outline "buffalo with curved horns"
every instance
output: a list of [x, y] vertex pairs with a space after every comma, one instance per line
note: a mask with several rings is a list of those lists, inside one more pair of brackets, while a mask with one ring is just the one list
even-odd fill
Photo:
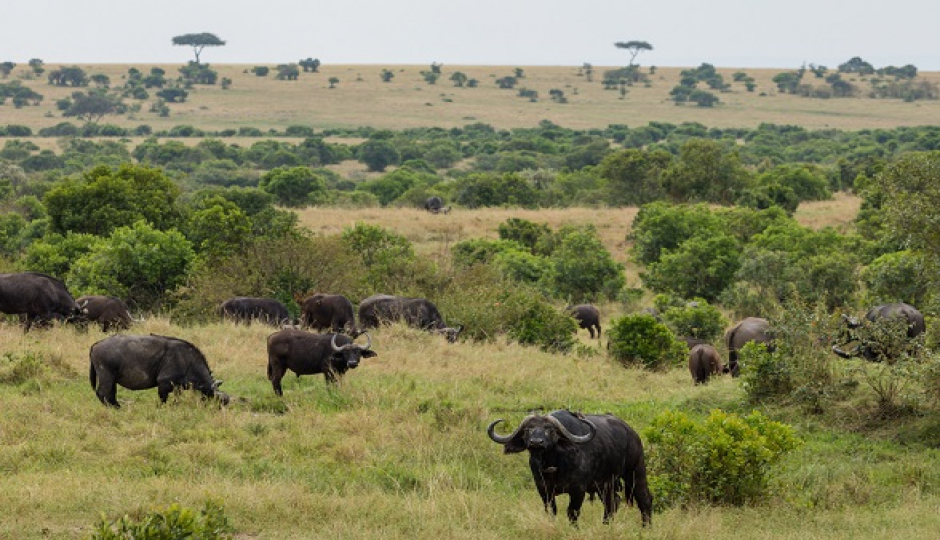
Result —
[[747, 317], [726, 332], [724, 339], [728, 349], [729, 364], [724, 368], [724, 372], [730, 372], [733, 377], [737, 377], [741, 371], [738, 361], [738, 351], [748, 343], [753, 342], [766, 344], [768, 350], [773, 350], [773, 338], [770, 332], [770, 324], [767, 319], [755, 317]]
[[353, 343], [353, 339], [343, 334], [317, 334], [295, 329], [284, 329], [270, 335], [267, 339], [268, 365], [267, 374], [277, 395], [283, 395], [281, 381], [288, 369], [293, 371], [297, 376], [322, 373], [327, 383], [333, 384], [349, 370], [358, 367], [361, 358], [370, 358], [378, 355], [371, 348], [371, 339], [366, 332], [367, 344], [363, 346]]
[[703, 342], [692, 347], [690, 351], [688, 364], [691, 375], [695, 384], [706, 384], [711, 376], [718, 376], [723, 372], [723, 368], [719, 353], [716, 348], [711, 345]]
[[35, 272], [23, 272], [21, 273], [0, 274], [0, 312], [13, 315], [20, 315], [24, 323], [24, 330], [28, 332], [32, 326], [44, 324], [53, 320], [72, 321], [81, 315], [81, 310], [62, 281], [46, 274]]
[[358, 333], [355, 320], [353, 305], [347, 297], [340, 295], [318, 293], [305, 299], [302, 305], [302, 313], [301, 320], [304, 327], [316, 330], [328, 330], [332, 332], [344, 332], [355, 337]]
[[465, 326], [459, 325], [455, 328], [446, 325], [437, 307], [427, 299], [421, 298], [410, 298], [380, 294], [371, 296], [360, 303], [359, 310], [359, 321], [363, 328], [373, 328], [378, 327], [380, 323], [388, 323], [398, 320], [402, 320], [410, 326], [439, 333], [445, 336], [448, 342], [454, 343]]
[[601, 336], [600, 314], [599, 311], [595, 306], [588, 304], [583, 304], [574, 306], [568, 306], [565, 311], [568, 313], [578, 322], [579, 328], [588, 330], [591, 338], [595, 338], [595, 328], [596, 330], [596, 336], [599, 340]]
[[[864, 324], [855, 318], [843, 315], [843, 320], [846, 325], [843, 341], [832, 346], [832, 352], [843, 358], [861, 357], [871, 362], [879, 362], [883, 359], [890, 359], [891, 351], [887, 350], [883, 344], [876, 342], [878, 340], [859, 339], [857, 330]], [[865, 316], [867, 323], [877, 323], [885, 321], [903, 321], [906, 327], [906, 336], [908, 340], [912, 340], [926, 331], [924, 315], [911, 305], [904, 303], [889, 303], [876, 306], [869, 310]], [[850, 351], [843, 351], [841, 347], [852, 341], [858, 341], [856, 347]]]
[[176, 388], [194, 388], [208, 397], [218, 398], [224, 405], [228, 403], [229, 397], [218, 389], [222, 382], [213, 379], [205, 355], [194, 345], [178, 338], [156, 335], [138, 335], [118, 334], [97, 342], [90, 348], [90, 383], [101, 403], [119, 408], [119, 404], [116, 398], [116, 386], [120, 385], [131, 390], [157, 388], [161, 402], [165, 403], [170, 393]]
[[504, 420], [496, 420], [487, 426], [487, 434], [494, 442], [504, 445], [504, 453], [518, 453], [528, 450], [530, 470], [546, 511], [557, 514], [556, 495], [569, 494], [567, 515], [572, 524], [577, 521], [586, 494], [599, 496], [604, 506], [603, 520], [606, 524], [618, 508], [621, 491], [627, 503], [638, 505], [644, 526], [650, 524], [652, 512], [652, 497], [648, 488], [643, 447], [639, 435], [622, 420], [612, 415], [581, 415], [562, 410], [545, 415], [528, 415], [511, 434], [503, 436], [496, 433], [494, 428]]
[[254, 321], [279, 327], [285, 325], [291, 324], [291, 319], [287, 307], [279, 301], [271, 298], [245, 297], [233, 297], [222, 303], [219, 308], [219, 314], [225, 319], [233, 320], [236, 324], [241, 323], [249, 325]]

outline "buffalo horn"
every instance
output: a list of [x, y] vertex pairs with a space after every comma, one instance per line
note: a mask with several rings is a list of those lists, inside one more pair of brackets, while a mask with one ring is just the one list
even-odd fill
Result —
[[593, 439], [596, 433], [596, 426], [591, 422], [583, 418], [580, 419], [590, 427], [590, 433], [582, 436], [572, 434], [558, 419], [550, 415], [546, 417], [559, 431], [563, 436], [572, 442], [577, 443], [586, 443]]
[[530, 415], [523, 419], [523, 420], [520, 424], [510, 435], [504, 436], [497, 435], [495, 431], [495, 426], [505, 420], [503, 419], [498, 419], [489, 424], [487, 428], [487, 434], [494, 442], [505, 445], [513, 439], [522, 429], [529, 419], [534, 417], [534, 415]]

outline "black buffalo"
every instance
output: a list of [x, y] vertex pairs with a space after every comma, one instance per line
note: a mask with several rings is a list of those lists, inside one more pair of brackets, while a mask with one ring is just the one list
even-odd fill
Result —
[[96, 295], [88, 295], [77, 298], [76, 302], [81, 310], [80, 319], [84, 322], [97, 323], [105, 333], [113, 329], [126, 330], [131, 326], [133, 319], [126, 304], [120, 299], [112, 296]]
[[695, 384], [706, 384], [711, 376], [718, 376], [723, 372], [723, 368], [719, 353], [711, 344], [704, 343], [695, 345], [690, 349], [688, 364], [691, 375]]
[[375, 328], [380, 324], [398, 320], [402, 320], [410, 326], [437, 332], [445, 336], [448, 342], [452, 343], [456, 341], [464, 325], [459, 325], [455, 328], [446, 325], [437, 307], [427, 299], [421, 298], [413, 298], [385, 295], [374, 295], [360, 302], [359, 311], [359, 321], [363, 328]]
[[219, 309], [220, 315], [237, 323], [251, 324], [251, 322], [256, 321], [274, 326], [281, 326], [292, 323], [289, 313], [284, 304], [276, 300], [268, 298], [244, 297], [234, 297], [222, 303]]
[[529, 415], [511, 435], [501, 436], [495, 433], [495, 426], [504, 420], [497, 420], [488, 425], [487, 432], [492, 440], [503, 445], [505, 453], [517, 453], [528, 450], [530, 469], [546, 510], [557, 515], [556, 496], [567, 493], [570, 498], [566, 514], [571, 522], [577, 521], [586, 494], [599, 496], [604, 506], [603, 522], [607, 523], [617, 509], [622, 491], [627, 502], [638, 506], [644, 526], [650, 524], [652, 511], [652, 497], [648, 488], [643, 447], [640, 437], [629, 425], [613, 415], [577, 415], [567, 411], [555, 411], [547, 415]]
[[578, 323], [581, 329], [588, 329], [591, 338], [595, 338], [595, 329], [596, 327], [597, 338], [600, 339], [601, 335], [600, 315], [599, 311], [595, 306], [587, 304], [566, 307], [566, 312], [570, 314]]
[[229, 397], [218, 389], [221, 381], [214, 380], [205, 357], [197, 347], [186, 341], [176, 338], [157, 335], [138, 335], [118, 334], [97, 342], [90, 348], [90, 383], [102, 403], [116, 407], [121, 407], [116, 398], [117, 384], [134, 391], [157, 387], [161, 402], [165, 403], [170, 393], [176, 388], [192, 388], [201, 392], [207, 397], [214, 397], [227, 405]]
[[449, 214], [450, 208], [444, 206], [444, 202], [442, 198], [438, 196], [434, 196], [428, 198], [425, 202], [424, 207], [427, 211], [434, 214], [441, 213]]
[[[858, 330], [864, 324], [853, 317], [843, 316], [846, 327], [842, 342], [832, 346], [832, 351], [839, 356], [845, 358], [861, 357], [869, 361], [879, 362], [885, 359], [892, 360], [891, 356], [897, 351], [890, 344], [877, 339], [872, 339], [873, 336], [860, 337]], [[884, 321], [898, 321], [906, 327], [905, 335], [908, 340], [912, 340], [926, 331], [924, 315], [911, 305], [904, 303], [889, 303], [877, 306], [869, 310], [865, 317], [867, 323], [876, 323]], [[858, 342], [855, 348], [848, 352], [841, 350], [841, 347], [852, 341]], [[883, 336], [889, 341], [889, 337]]]
[[343, 334], [315, 334], [296, 329], [284, 329], [268, 336], [267, 341], [268, 361], [267, 374], [277, 395], [283, 395], [281, 380], [289, 369], [298, 376], [322, 373], [327, 383], [334, 383], [348, 370], [357, 368], [361, 358], [370, 358], [378, 355], [371, 349], [371, 338], [366, 334], [368, 342], [363, 346], [353, 343], [353, 339]]
[[34, 325], [40, 325], [54, 320], [72, 321], [81, 314], [81, 310], [63, 282], [51, 276], [35, 272], [24, 272], [22, 273], [0, 274], [0, 312], [13, 315], [21, 315], [27, 332]]
[[348, 298], [342, 295], [321, 294], [311, 296], [303, 301], [301, 322], [305, 328], [311, 328], [315, 330], [328, 330], [334, 332], [344, 332], [353, 336], [358, 334], [355, 321], [353, 305]]
[[753, 342], [765, 344], [769, 350], [773, 350], [773, 338], [771, 334], [769, 321], [763, 318], [753, 317], [747, 317], [726, 332], [724, 340], [728, 349], [729, 361], [723, 371], [731, 373], [733, 377], [738, 377], [740, 370], [738, 359], [738, 351], [748, 343]]

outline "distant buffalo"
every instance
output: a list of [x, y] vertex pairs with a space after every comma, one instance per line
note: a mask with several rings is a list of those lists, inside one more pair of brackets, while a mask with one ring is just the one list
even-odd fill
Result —
[[639, 508], [644, 526], [650, 524], [652, 512], [652, 497], [648, 487], [643, 446], [639, 434], [622, 420], [612, 415], [581, 415], [562, 410], [545, 415], [530, 415], [509, 435], [498, 435], [494, 428], [503, 420], [497, 420], [488, 425], [487, 432], [492, 441], [504, 445], [504, 453], [518, 453], [528, 450], [530, 470], [546, 511], [557, 514], [556, 496], [567, 493], [570, 497], [566, 515], [572, 523], [577, 522], [585, 495], [598, 496], [604, 505], [603, 520], [606, 524], [616, 511], [623, 493], [625, 501]]
[[81, 310], [80, 319], [84, 322], [97, 323], [105, 333], [113, 330], [125, 330], [131, 327], [133, 320], [126, 304], [120, 299], [112, 296], [94, 295], [87, 295], [77, 298], [76, 302]]
[[591, 338], [595, 338], [595, 328], [599, 340], [601, 336], [600, 314], [598, 309], [592, 305], [585, 304], [566, 307], [566, 312], [570, 314], [578, 323], [581, 329], [588, 329]]
[[450, 207], [445, 207], [444, 202], [442, 198], [438, 196], [434, 196], [427, 199], [424, 205], [425, 210], [433, 214], [442, 213], [448, 214], [450, 210]]
[[267, 375], [277, 395], [283, 395], [281, 381], [288, 370], [293, 371], [297, 376], [323, 373], [326, 383], [334, 383], [349, 370], [358, 367], [361, 358], [371, 358], [378, 355], [371, 348], [371, 338], [366, 334], [367, 344], [363, 346], [353, 343], [353, 339], [343, 334], [315, 334], [296, 329], [285, 329], [270, 335], [267, 339], [268, 362]]
[[706, 384], [712, 376], [717, 376], [721, 375], [723, 368], [719, 353], [716, 348], [708, 344], [698, 344], [691, 348], [689, 355], [688, 365], [692, 377], [695, 384]]
[[353, 305], [347, 297], [340, 295], [324, 294], [320, 293], [311, 296], [304, 300], [302, 307], [302, 325], [306, 328], [311, 328], [318, 331], [327, 330], [334, 332], [344, 332], [355, 337], [358, 332], [356, 328]]
[[360, 303], [359, 312], [359, 320], [363, 328], [375, 328], [380, 324], [400, 320], [413, 327], [424, 329], [442, 334], [451, 343], [455, 342], [464, 326], [459, 324], [456, 328], [447, 326], [437, 307], [427, 299], [403, 297], [379, 294], [367, 298]]
[[230, 398], [218, 389], [221, 381], [214, 380], [205, 357], [201, 351], [191, 343], [177, 338], [155, 335], [138, 335], [118, 334], [95, 343], [90, 350], [90, 383], [102, 403], [120, 408], [116, 395], [117, 384], [133, 391], [157, 387], [160, 401], [165, 403], [170, 393], [177, 388], [194, 388], [207, 397], [214, 397], [226, 405]]
[[13, 315], [20, 315], [24, 323], [25, 331], [29, 331], [32, 326], [39, 325], [55, 320], [70, 321], [81, 315], [81, 310], [62, 281], [51, 276], [36, 272], [24, 272], [22, 273], [0, 274], [0, 312]]
[[284, 304], [276, 300], [268, 298], [246, 297], [234, 297], [222, 303], [219, 309], [220, 315], [224, 318], [240, 323], [250, 324], [254, 321], [278, 327], [292, 323], [288, 310]]

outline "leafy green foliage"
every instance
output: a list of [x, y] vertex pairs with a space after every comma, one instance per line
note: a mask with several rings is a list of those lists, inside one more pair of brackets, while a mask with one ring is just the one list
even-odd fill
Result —
[[639, 365], [652, 369], [665, 369], [677, 367], [683, 364], [688, 356], [688, 348], [684, 342], [679, 341], [666, 325], [647, 314], [632, 314], [611, 320], [607, 330], [609, 353], [615, 360], [625, 365]]
[[683, 412], [667, 411], [657, 416], [643, 432], [648, 448], [648, 466], [651, 490], [655, 493], [654, 504], [661, 510], [675, 506], [683, 507], [703, 500], [713, 504], [744, 505], [759, 500], [768, 494], [772, 468], [786, 454], [800, 447], [804, 443], [795, 436], [791, 427], [770, 420], [756, 410], [744, 418], [715, 408], [704, 422], [697, 422]]
[[139, 516], [125, 515], [112, 521], [104, 517], [96, 524], [91, 536], [91, 540], [176, 540], [184, 538], [191, 538], [203, 540], [219, 540], [232, 539], [234, 530], [225, 513], [221, 503], [207, 499], [203, 509], [198, 511], [175, 503], [163, 509], [157, 509]]

